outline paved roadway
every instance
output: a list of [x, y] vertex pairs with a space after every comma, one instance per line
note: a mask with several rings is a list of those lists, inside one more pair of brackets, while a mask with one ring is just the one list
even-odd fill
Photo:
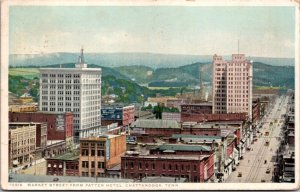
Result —
[[39, 163], [28, 168], [23, 170], [20, 170], [19, 173], [22, 174], [38, 175], [46, 175], [46, 161]]
[[[249, 183], [268, 182], [272, 182], [272, 177], [274, 168], [273, 165], [276, 159], [276, 150], [279, 148], [280, 142], [283, 137], [282, 129], [281, 128], [283, 125], [283, 120], [282, 115], [287, 113], [287, 105], [288, 99], [285, 95], [277, 98], [261, 122], [262, 127], [257, 135], [257, 140], [250, 146], [251, 150], [245, 152], [243, 160], [240, 160], [240, 164], [238, 165], [236, 170], [227, 178], [226, 183]], [[267, 141], [270, 143], [269, 146], [264, 146]], [[270, 168], [270, 173], [266, 173], [266, 169]], [[241, 177], [237, 177], [239, 173], [243, 173]], [[265, 135], [265, 132], [269, 132], [269, 136]], [[273, 122], [272, 126], [269, 122]], [[277, 123], [274, 121], [277, 120]]]

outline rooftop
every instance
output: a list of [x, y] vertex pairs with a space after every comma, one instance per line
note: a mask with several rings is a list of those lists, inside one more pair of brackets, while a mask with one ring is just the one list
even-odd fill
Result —
[[184, 160], [202, 160], [210, 156], [208, 155], [188, 155], [190, 156], [182, 155], [171, 155], [167, 154], [169, 155], [126, 155], [121, 157], [121, 158], [126, 157], [133, 157], [135, 159], [139, 158], [140, 159], [162, 159], [166, 160], [170, 159], [186, 161]]
[[133, 107], [134, 109], [134, 105], [130, 105], [120, 104], [105, 104], [101, 106], [101, 109], [112, 109], [121, 108], [119, 109]]
[[41, 114], [63, 114], [72, 113], [70, 112], [57, 112], [43, 111], [36, 111], [34, 112], [11, 112], [14, 113], [23, 113], [34, 114], [38, 114], [36, 113]]
[[157, 147], [152, 148], [155, 150], [155, 149], [164, 151], [165, 150], [182, 151], [211, 151], [211, 147], [203, 145], [193, 145], [177, 144], [164, 144]]
[[147, 111], [143, 111], [135, 110], [135, 116], [141, 118], [142, 118], [146, 116], [147, 117], [151, 117], [154, 116], [152, 117], [156, 116], [151, 112]]
[[80, 141], [86, 141], [99, 140], [101, 138], [110, 138], [108, 139], [118, 137], [122, 135], [107, 134], [101, 134], [97, 136], [92, 136], [85, 138], [80, 138]]
[[199, 135], [195, 135], [179, 134], [174, 134], [170, 137], [175, 139], [180, 138], [194, 138], [208, 140], [213, 140], [222, 139], [222, 137], [220, 136], [213, 136]]
[[62, 155], [61, 155], [50, 158], [46, 158], [48, 159], [57, 160], [63, 160], [70, 161], [77, 160], [79, 159], [79, 155], [75, 155], [74, 153], [67, 153]]
[[87, 71], [91, 72], [89, 71], [101, 72], [102, 69], [100, 68], [39, 68], [40, 72], [55, 71], [53, 72], [58, 73], [58, 71], [63, 72], [72, 72], [83, 71]]
[[212, 106], [212, 102], [207, 102], [203, 103], [193, 103], [183, 104], [180, 106]]
[[171, 128], [180, 129], [181, 127], [179, 123], [175, 120], [170, 120], [152, 119], [138, 119], [138, 120], [134, 122], [131, 126], [131, 127], [146, 128]]

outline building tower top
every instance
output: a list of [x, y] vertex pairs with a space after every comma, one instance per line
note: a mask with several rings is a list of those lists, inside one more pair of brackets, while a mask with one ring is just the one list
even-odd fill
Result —
[[82, 46], [81, 51], [81, 53], [78, 59], [78, 63], [76, 64], [75, 65], [76, 68], [87, 68], [87, 64], [85, 63], [84, 58], [83, 50], [84, 50]]

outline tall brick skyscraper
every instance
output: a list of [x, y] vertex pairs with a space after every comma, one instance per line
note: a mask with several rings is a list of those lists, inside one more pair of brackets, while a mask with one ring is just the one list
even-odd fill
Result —
[[244, 54], [232, 54], [232, 60], [226, 61], [222, 59], [222, 57], [215, 54], [213, 57], [213, 113], [241, 113], [246, 112], [251, 120], [252, 114], [252, 63], [248, 60], [246, 58]]

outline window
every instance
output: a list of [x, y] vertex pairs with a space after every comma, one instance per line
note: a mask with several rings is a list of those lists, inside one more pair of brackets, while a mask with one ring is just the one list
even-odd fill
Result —
[[172, 166], [173, 165], [169, 164], [169, 170], [172, 170]]
[[95, 156], [95, 150], [93, 149], [91, 149], [91, 156]]
[[82, 156], [88, 156], [88, 149], [82, 149]]
[[152, 169], [155, 170], [155, 163], [152, 163]]
[[97, 156], [104, 156], [104, 151], [102, 150], [98, 150]]
[[148, 169], [148, 162], [145, 163], [145, 168]]
[[142, 163], [140, 161], [139, 165], [139, 169], [142, 169]]
[[195, 164], [194, 166], [194, 171], [198, 170], [197, 169], [197, 166]]
[[175, 164], [175, 170], [178, 170], [178, 166], [179, 165]]
[[134, 167], [134, 163], [132, 162], [130, 162], [131, 166], [131, 169], [135, 168]]
[[88, 168], [88, 161], [82, 161], [82, 168]]
[[104, 168], [104, 162], [98, 162], [98, 168], [100, 169]]
[[165, 164], [163, 162], [163, 170], [165, 170]]
[[91, 168], [95, 168], [95, 162], [93, 160], [91, 163]]

